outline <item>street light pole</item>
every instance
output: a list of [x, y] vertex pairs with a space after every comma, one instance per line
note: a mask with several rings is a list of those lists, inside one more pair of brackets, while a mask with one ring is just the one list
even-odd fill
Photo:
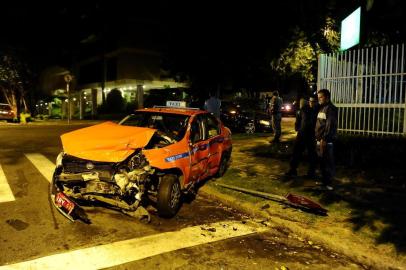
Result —
[[70, 97], [69, 86], [69, 82], [67, 82], [67, 87], [66, 85], [67, 90], [68, 104], [68, 118], [67, 116], [68, 120], [68, 126], [70, 123], [70, 116], [71, 118], [70, 111]]
[[64, 77], [65, 82], [67, 83], [66, 88], [67, 88], [68, 104], [68, 125], [70, 124], [71, 112], [70, 103], [70, 99], [69, 84], [72, 80], [73, 79], [72, 75], [68, 74], [67, 73]]

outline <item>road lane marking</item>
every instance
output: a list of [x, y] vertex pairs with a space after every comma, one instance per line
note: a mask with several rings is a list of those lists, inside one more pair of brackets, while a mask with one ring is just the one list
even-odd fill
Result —
[[237, 221], [226, 221], [203, 225], [189, 227], [173, 232], [167, 232], [149, 236], [116, 242], [109, 244], [91, 247], [48, 256], [28, 261], [8, 265], [0, 266], [0, 270], [23, 269], [38, 269], [42, 270], [53, 269], [98, 269], [111, 267], [177, 250], [228, 239], [267, 231], [267, 228], [254, 223], [248, 222], [244, 224]]
[[15, 198], [8, 183], [7, 179], [1, 165], [0, 166], [0, 202], [5, 202], [14, 201], [15, 199]]
[[55, 169], [55, 164], [43, 155], [38, 153], [26, 153], [25, 155], [30, 161], [39, 171], [50, 183], [52, 181], [52, 177]]

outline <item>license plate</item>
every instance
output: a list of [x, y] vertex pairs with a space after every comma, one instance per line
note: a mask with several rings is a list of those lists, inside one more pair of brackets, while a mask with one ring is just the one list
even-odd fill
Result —
[[57, 193], [55, 197], [55, 204], [60, 208], [64, 210], [67, 214], [71, 214], [75, 206], [75, 205], [66, 195], [61, 192], [59, 193]]

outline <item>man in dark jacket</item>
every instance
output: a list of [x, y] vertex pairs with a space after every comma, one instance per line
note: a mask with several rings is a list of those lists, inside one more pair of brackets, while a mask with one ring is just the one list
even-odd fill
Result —
[[315, 169], [317, 162], [316, 146], [315, 133], [315, 127], [318, 110], [316, 97], [312, 96], [309, 100], [309, 104], [305, 99], [300, 99], [300, 107], [296, 114], [295, 130], [297, 131], [297, 134], [293, 149], [292, 157], [290, 163], [290, 169], [285, 175], [289, 177], [297, 176], [297, 169], [303, 152], [307, 150], [309, 161], [309, 165], [307, 175], [310, 179], [315, 177]]
[[337, 133], [337, 126], [338, 112], [337, 108], [331, 103], [330, 98], [330, 91], [326, 89], [322, 89], [317, 92], [320, 106], [317, 118], [315, 130], [315, 135], [317, 143], [317, 153], [319, 157], [320, 161], [320, 167], [322, 175], [322, 183], [327, 190], [332, 190], [333, 188], [331, 185], [335, 172], [334, 156], [333, 147], [336, 139]]

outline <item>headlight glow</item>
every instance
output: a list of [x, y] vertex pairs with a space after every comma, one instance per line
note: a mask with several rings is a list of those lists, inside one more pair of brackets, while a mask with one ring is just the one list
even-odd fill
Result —
[[259, 123], [266, 126], [270, 126], [270, 122], [266, 120], [260, 120]]

